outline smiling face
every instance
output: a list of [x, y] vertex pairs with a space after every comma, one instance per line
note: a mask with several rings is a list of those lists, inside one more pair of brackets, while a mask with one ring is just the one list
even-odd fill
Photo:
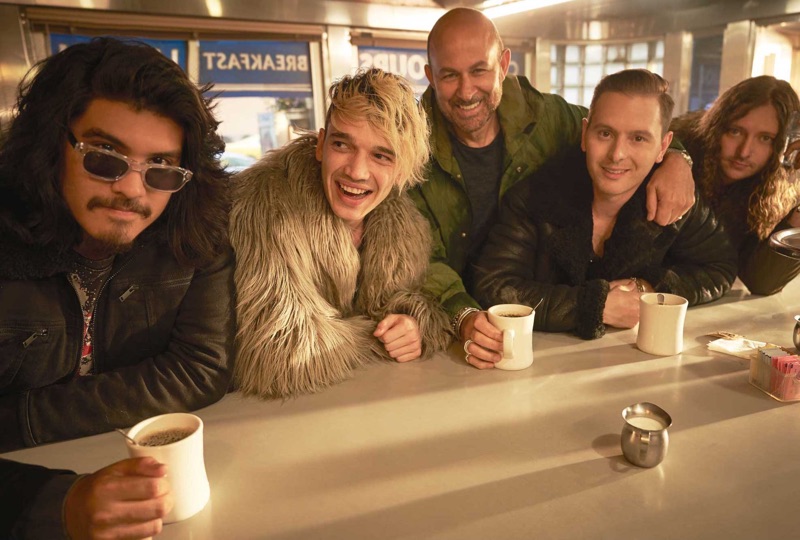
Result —
[[[168, 204], [171, 194], [152, 190], [145, 186], [141, 173], [132, 169], [117, 182], [109, 182], [93, 178], [83, 168], [84, 156], [65, 141], [63, 150], [64, 156], [61, 182], [64, 199], [83, 232], [81, 243], [74, 249], [88, 258], [100, 258], [129, 249], [134, 239], [160, 216]], [[137, 111], [124, 102], [96, 99], [88, 105], [85, 113], [72, 122], [70, 128], [77, 141], [114, 151], [137, 161], [180, 166], [183, 131], [174, 121], [145, 110]]]
[[778, 117], [775, 108], [769, 103], [750, 110], [746, 115], [730, 124], [720, 139], [720, 165], [723, 175], [723, 183], [730, 184], [748, 178], [760, 172], [767, 164], [773, 153], [773, 145], [779, 129]]
[[455, 135], [467, 146], [482, 147], [490, 144], [499, 131], [499, 122], [496, 112], [502, 97], [502, 83], [507, 73], [510, 61], [510, 51], [501, 49], [490, 22], [478, 12], [474, 13], [460, 11], [446, 19], [442, 19], [432, 31], [429, 50], [430, 64], [425, 67], [426, 75], [435, 93], [438, 106], [444, 116], [451, 124]]
[[658, 99], [650, 96], [628, 95], [617, 92], [605, 92], [597, 99], [588, 121], [584, 118], [581, 145], [586, 154], [586, 163], [594, 185], [595, 199], [626, 201], [630, 198], [651, 170], [654, 164], [661, 161], [672, 139], [671, 131], [662, 137], [661, 114]]
[[387, 198], [393, 187], [396, 179], [396, 155], [383, 135], [364, 120], [357, 122], [347, 122], [339, 118], [338, 114], [334, 112], [331, 116], [327, 130], [321, 129], [318, 135], [316, 157], [321, 163], [322, 180], [325, 194], [334, 214], [346, 222], [352, 231], [360, 231], [366, 216]]

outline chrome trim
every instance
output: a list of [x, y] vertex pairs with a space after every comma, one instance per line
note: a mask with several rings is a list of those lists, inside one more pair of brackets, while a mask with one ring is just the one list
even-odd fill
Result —
[[242, 0], [136, 0], [0, 0], [0, 3], [10, 3], [31, 7], [26, 9], [42, 11], [53, 8], [71, 8], [83, 10], [89, 17], [94, 10], [110, 17], [115, 13], [127, 17], [146, 14], [170, 17], [190, 17], [207, 18], [224, 30], [229, 22], [271, 24], [334, 25], [420, 31], [427, 32], [445, 9], [438, 7], [425, 7], [390, 5], [385, 2], [353, 2], [337, 0], [254, 1]]

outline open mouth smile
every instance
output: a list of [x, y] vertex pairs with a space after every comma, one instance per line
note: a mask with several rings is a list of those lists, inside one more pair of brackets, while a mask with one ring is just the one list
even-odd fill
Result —
[[341, 194], [348, 198], [353, 199], [362, 199], [372, 193], [372, 191], [365, 189], [359, 188], [352, 186], [345, 185], [341, 183], [337, 182], [337, 185]]

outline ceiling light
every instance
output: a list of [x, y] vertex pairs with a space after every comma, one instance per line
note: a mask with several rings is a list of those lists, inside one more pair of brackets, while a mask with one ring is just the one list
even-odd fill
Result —
[[490, 0], [482, 4], [482, 12], [488, 17], [492, 19], [559, 4], [567, 2], [572, 0], [521, 0], [510, 2], [499, 0]]

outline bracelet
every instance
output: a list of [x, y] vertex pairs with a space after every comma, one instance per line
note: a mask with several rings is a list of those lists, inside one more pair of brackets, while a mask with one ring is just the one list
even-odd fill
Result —
[[668, 147], [667, 152], [672, 152], [679, 153], [687, 163], [691, 169], [692, 167], [693, 169], [693, 160], [690, 155], [686, 150], [681, 150], [674, 148], [669, 148]]
[[635, 283], [637, 290], [640, 294], [645, 292], [645, 288], [643, 284], [639, 278], [635, 277], [628, 278], [631, 280]]
[[456, 313], [451, 322], [453, 332], [456, 337], [460, 339], [460, 331], [461, 325], [466, 317], [472, 313], [480, 311], [480, 310], [473, 307], [464, 307]]

